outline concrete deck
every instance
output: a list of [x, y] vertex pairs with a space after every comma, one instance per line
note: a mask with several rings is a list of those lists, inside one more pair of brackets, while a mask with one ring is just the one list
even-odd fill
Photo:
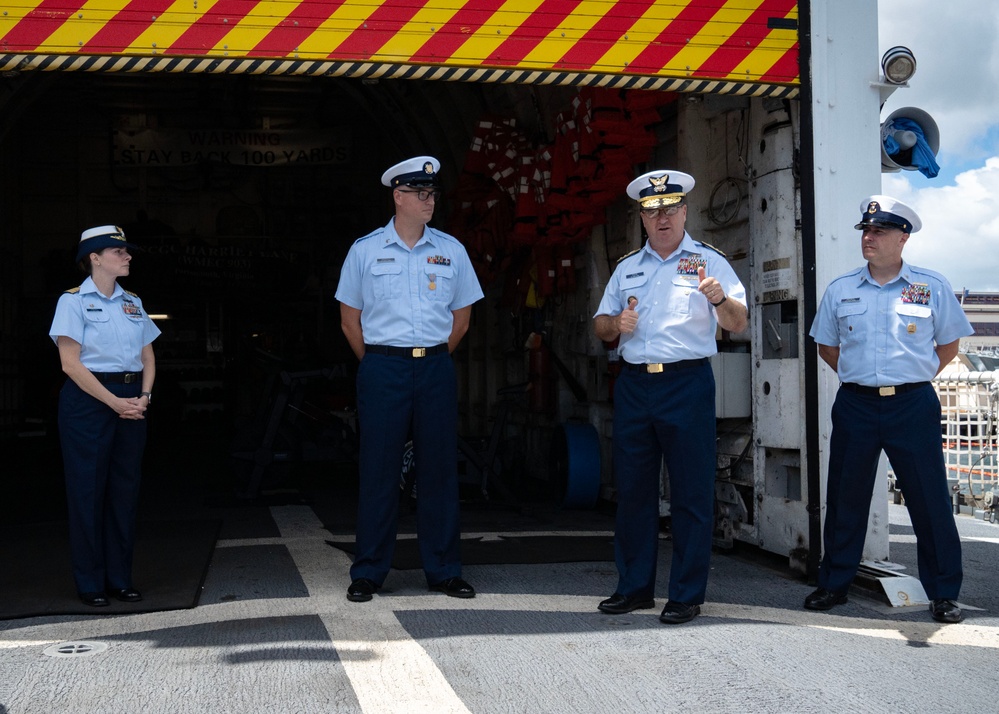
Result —
[[[595, 712], [970, 712], [999, 710], [995, 681], [999, 659], [999, 525], [957, 516], [964, 544], [966, 622], [939, 626], [924, 607], [896, 608], [857, 596], [829, 613], [807, 612], [800, 605], [811, 587], [789, 572], [743, 557], [715, 553], [708, 597], [700, 617], [682, 626], [664, 626], [656, 619], [664, 601], [670, 552], [669, 540], [662, 541], [657, 608], [616, 617], [599, 614], [595, 604], [612, 592], [616, 579], [613, 563], [465, 566], [465, 576], [480, 593], [474, 600], [457, 600], [427, 591], [421, 570], [393, 571], [385, 589], [368, 604], [347, 602], [349, 556], [325, 543], [331, 536], [308, 505], [273, 506], [279, 537], [219, 541], [198, 608], [138, 615], [34, 618], [0, 622], [0, 714], [100, 713], [359, 712], [370, 714], [393, 712]], [[915, 546], [904, 508], [891, 505], [891, 558], [915, 575]], [[65, 652], [90, 648], [85, 654], [46, 655], [61, 643]], [[588, 533], [598, 519], [585, 518]]]

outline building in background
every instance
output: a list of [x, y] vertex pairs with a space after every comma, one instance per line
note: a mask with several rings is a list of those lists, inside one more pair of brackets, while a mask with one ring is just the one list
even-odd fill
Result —
[[[975, 331], [974, 335], [961, 340], [961, 353], [982, 354], [999, 358], [999, 292], [970, 292], [966, 290], [957, 295]], [[995, 365], [990, 368], [987, 364], [984, 369], [996, 369]], [[978, 365], [973, 365], [978, 369], [984, 368]]]

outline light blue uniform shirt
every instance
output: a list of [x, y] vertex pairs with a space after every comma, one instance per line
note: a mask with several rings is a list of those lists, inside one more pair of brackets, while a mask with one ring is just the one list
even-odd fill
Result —
[[624, 361], [636, 364], [649, 363], [665, 363], [712, 356], [717, 352], [715, 335], [717, 324], [716, 314], [705, 296], [696, 290], [699, 284], [697, 267], [705, 267], [706, 277], [714, 277], [721, 285], [728, 299], [746, 304], [745, 289], [726, 259], [714, 249], [694, 241], [686, 231], [680, 245], [665, 261], [646, 243], [642, 249], [621, 260], [611, 277], [595, 315], [616, 315], [626, 309], [629, 296], [637, 298], [638, 321], [634, 333], [620, 335], [619, 352]]
[[932, 380], [940, 367], [934, 345], [949, 343], [974, 333], [948, 281], [938, 273], [903, 262], [899, 275], [883, 287], [873, 280], [866, 265], [834, 279], [827, 288], [809, 333], [818, 344], [839, 347], [838, 376], [842, 382], [872, 387], [888, 386]]
[[49, 334], [56, 344], [58, 336], [67, 336], [81, 345], [80, 360], [88, 370], [96, 372], [138, 372], [142, 370], [141, 354], [142, 348], [157, 338], [162, 333], [145, 312], [138, 296], [125, 291], [116, 283], [112, 297], [106, 297], [98, 290], [90, 276], [77, 289], [64, 293], [59, 298]]
[[429, 347], [447, 342], [452, 330], [454, 311], [470, 305], [482, 298], [483, 294], [465, 249], [454, 237], [427, 226], [422, 236], [411, 251], [394, 230], [394, 218], [385, 226], [355, 241], [345, 259], [335, 297], [338, 301], [361, 311], [361, 324], [364, 342], [368, 344], [402, 347]]

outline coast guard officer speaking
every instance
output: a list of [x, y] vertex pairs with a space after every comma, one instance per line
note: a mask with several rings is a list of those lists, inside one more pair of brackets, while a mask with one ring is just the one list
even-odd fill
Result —
[[623, 369], [614, 388], [613, 455], [617, 492], [615, 548], [619, 580], [614, 594], [597, 606], [604, 613], [617, 614], [653, 607], [659, 531], [659, 490], [661, 463], [664, 457], [669, 474], [673, 545], [668, 599], [659, 620], [671, 624], [686, 622], [698, 615], [705, 596], [713, 532], [716, 455], [715, 382], [708, 357], [716, 353], [716, 325], [733, 332], [742, 332], [749, 322], [744, 288], [723, 255], [707, 244], [695, 241], [684, 229], [687, 212], [686, 194], [694, 187], [694, 179], [685, 173], [663, 170], [646, 173], [628, 184], [627, 195], [638, 202], [644, 233], [649, 237], [643, 248], [623, 258], [612, 275], [594, 317], [595, 335], [606, 342], [619, 337]]
[[390, 568], [396, 539], [400, 477], [405, 443], [412, 432], [417, 489], [417, 529], [422, 565], [430, 588], [461, 599], [474, 597], [475, 589], [461, 578], [457, 450], [457, 385], [452, 353], [468, 329], [472, 304], [483, 297], [466, 251], [456, 239], [429, 226], [440, 193], [436, 176], [441, 164], [431, 156], [419, 156], [394, 165], [382, 175], [382, 184], [391, 188], [396, 213], [387, 225], [354, 242], [345, 260], [335, 298], [341, 303], [341, 327], [358, 360], [357, 389], [360, 442], [360, 485], [356, 549], [347, 599], [358, 602], [368, 601], [382, 585]]
[[909, 206], [890, 197], [875, 194], [861, 202], [861, 247], [868, 264], [835, 279], [826, 290], [810, 332], [817, 343], [820, 357], [838, 374], [841, 383], [833, 405], [822, 560], [816, 590], [805, 599], [805, 608], [824, 611], [847, 601], [847, 591], [861, 560], [880, 454], [883, 448], [900, 484], [916, 536], [919, 578], [929, 599], [932, 617], [939, 622], [959, 622], [963, 615], [956, 601], [962, 584], [961, 546], [951, 506], [942, 451], [940, 402], [930, 381], [957, 355], [960, 338], [974, 333], [946, 278], [936, 272], [907, 264], [901, 254], [910, 234], [920, 230], [921, 220]]

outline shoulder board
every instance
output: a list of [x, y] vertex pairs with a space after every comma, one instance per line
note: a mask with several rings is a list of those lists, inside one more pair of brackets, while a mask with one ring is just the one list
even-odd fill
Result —
[[727, 256], [724, 252], [712, 245], [708, 243], [701, 241], [694, 241], [698, 245], [703, 246], [715, 252], [723, 257], [727, 258]]
[[64, 290], [64, 294], [73, 294], [78, 293], [80, 289], [79, 286], [71, 288], [65, 291]]
[[631, 256], [636, 254], [642, 250], [642, 248], [639, 248], [623, 255], [617, 259], [616, 263], [619, 263]]
[[122, 289], [124, 290], [122, 291], [129, 295], [137, 298], [138, 296], [137, 294], [131, 291]]

